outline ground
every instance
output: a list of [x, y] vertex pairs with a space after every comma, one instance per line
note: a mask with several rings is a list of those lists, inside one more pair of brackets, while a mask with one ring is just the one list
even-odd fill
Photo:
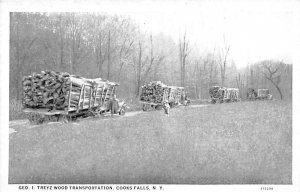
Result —
[[17, 131], [10, 134], [9, 155], [9, 183], [54, 183], [59, 184], [66, 183], [111, 184], [109, 183], [144, 184], [282, 184], [292, 184], [292, 103], [287, 101], [254, 101], [208, 105], [198, 105], [171, 109], [170, 116], [165, 116], [162, 111], [139, 112], [130, 114], [124, 117], [117, 116], [83, 120], [66, 124], [62, 123], [46, 124], [38, 126], [31, 126], [25, 121], [11, 122], [10, 127]]

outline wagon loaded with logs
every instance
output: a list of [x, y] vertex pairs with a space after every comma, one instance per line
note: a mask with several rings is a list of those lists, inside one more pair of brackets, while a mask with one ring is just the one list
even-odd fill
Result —
[[161, 109], [163, 105], [165, 102], [169, 103], [170, 107], [174, 107], [180, 105], [187, 105], [190, 103], [186, 95], [186, 93], [183, 87], [172, 86], [168, 86], [159, 81], [153, 81], [148, 84], [143, 86], [142, 87], [140, 98], [140, 103], [142, 103], [142, 107], [144, 111], [146, 111], [152, 108], [157, 109]]
[[262, 100], [272, 100], [273, 98], [273, 96], [269, 93], [269, 89], [258, 89], [257, 99]]
[[249, 100], [272, 100], [273, 96], [270, 94], [268, 89], [258, 89], [256, 92], [255, 89], [251, 88], [249, 88], [247, 94], [248, 101]]
[[[40, 74], [34, 73], [32, 75], [23, 77], [23, 112], [27, 113], [29, 120], [35, 123], [41, 123], [47, 121], [57, 121], [62, 120], [67, 121], [81, 116], [85, 117], [88, 116], [92, 116], [106, 112], [110, 110], [109, 104], [110, 98], [115, 92], [118, 85], [117, 83], [107, 81], [100, 78], [93, 79], [89, 79], [65, 73], [50, 71], [42, 71]], [[118, 111], [122, 116], [125, 112], [125, 105], [124, 101], [120, 101]]]
[[229, 88], [217, 86], [212, 86], [209, 90], [210, 100], [211, 98], [211, 103], [214, 104], [217, 102], [221, 103], [226, 102], [236, 102], [240, 100], [239, 95], [239, 89], [235, 88]]

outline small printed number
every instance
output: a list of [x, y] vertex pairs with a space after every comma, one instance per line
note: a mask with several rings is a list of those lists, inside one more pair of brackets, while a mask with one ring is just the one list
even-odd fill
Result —
[[261, 190], [273, 190], [273, 187], [261, 187]]

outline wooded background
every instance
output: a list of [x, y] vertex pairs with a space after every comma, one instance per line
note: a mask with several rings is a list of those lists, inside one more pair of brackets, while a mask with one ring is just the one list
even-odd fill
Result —
[[251, 88], [268, 88], [275, 99], [290, 99], [292, 95], [292, 65], [280, 60], [274, 60], [270, 58], [254, 63], [249, 63], [247, 67], [237, 69], [235, 62], [227, 58], [230, 53], [230, 45], [225, 40], [223, 45], [216, 45], [214, 50], [195, 50], [187, 32], [183, 34], [178, 34], [178, 41], [174, 41], [171, 37], [161, 34], [155, 35], [141, 30], [138, 24], [128, 16], [88, 13], [10, 13], [10, 100], [22, 100], [22, 77], [34, 72], [38, 73], [43, 70], [49, 70], [67, 72], [89, 78], [101, 78], [120, 83], [117, 93], [118, 98], [133, 99], [138, 97], [141, 86], [153, 80], [158, 80], [168, 85], [184, 86], [192, 99], [209, 99], [208, 90], [210, 86], [216, 85], [239, 88], [242, 98], [246, 98], [246, 89]]

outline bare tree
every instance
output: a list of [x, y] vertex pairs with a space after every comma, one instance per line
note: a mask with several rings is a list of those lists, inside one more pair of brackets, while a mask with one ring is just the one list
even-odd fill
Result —
[[195, 63], [194, 71], [195, 91], [196, 97], [198, 100], [200, 96], [199, 95], [199, 74], [200, 76], [199, 72], [201, 71], [201, 67], [199, 70], [199, 61], [196, 60]]
[[203, 75], [206, 70], [206, 67], [207, 61], [204, 61], [203, 66], [203, 70], [201, 67], [201, 63], [200, 63], [202, 59], [201, 57], [199, 60], [195, 60], [194, 75], [195, 91], [196, 97], [197, 99], [201, 99], [202, 97], [202, 87], [204, 86], [202, 86], [204, 79], [204, 75]]
[[110, 79], [110, 74], [111, 62], [110, 58], [111, 50], [110, 51], [111, 47], [111, 33], [109, 29], [108, 33], [108, 37], [107, 48], [107, 79]]
[[137, 82], [136, 93], [136, 97], [140, 96], [139, 95], [140, 88], [141, 84], [141, 80], [142, 66], [142, 45], [140, 40], [139, 43], [139, 51], [138, 55], [137, 68]]
[[181, 86], [184, 87], [185, 85], [186, 62], [187, 57], [190, 51], [188, 45], [189, 47], [189, 43], [186, 39], [186, 33], [184, 33], [183, 40], [179, 39], [179, 55], [180, 65], [180, 69], [181, 79], [180, 77], [181, 82]]
[[95, 50], [96, 52], [95, 51], [96, 57], [96, 61], [98, 68], [100, 77], [104, 76], [103, 75], [103, 67], [104, 59], [103, 50], [102, 46], [103, 48], [102, 37], [103, 39], [102, 34], [100, 29], [98, 36], [97, 45]]
[[103, 72], [103, 67], [105, 59], [104, 51], [103, 51], [104, 37], [102, 32], [103, 28], [103, 22], [104, 22], [106, 18], [102, 16], [96, 16], [94, 19], [94, 29], [95, 27], [94, 34], [94, 51], [96, 58], [96, 64], [98, 67], [98, 71], [99, 71], [98, 75], [101, 77], [103, 77], [104, 73]]
[[63, 68], [64, 68], [64, 36], [63, 21], [62, 15], [60, 12], [59, 19], [59, 27], [60, 43], [60, 67]]
[[127, 61], [130, 54], [130, 52], [132, 49], [132, 48], [134, 41], [133, 39], [129, 39], [129, 37], [124, 37], [124, 39], [120, 48], [119, 53], [119, 67], [118, 78], [118, 82], [120, 79], [122, 70], [124, 66], [128, 61]]
[[156, 59], [155, 66], [153, 72], [153, 77], [156, 81], [157, 80], [160, 67], [161, 67], [162, 61], [165, 61], [163, 60], [167, 57], [164, 55], [158, 55]]
[[240, 95], [238, 96], [242, 97], [242, 95], [244, 88], [244, 79], [242, 78], [240, 73], [238, 73], [238, 75], [236, 77], [236, 82], [237, 86], [240, 91], [239, 92]]
[[150, 36], [150, 58], [149, 65], [146, 70], [144, 75], [144, 79], [147, 77], [152, 67], [154, 62], [153, 50], [153, 46], [152, 33]]
[[281, 90], [279, 86], [280, 80], [281, 82], [280, 66], [281, 62], [277, 63], [270, 61], [264, 61], [261, 63], [262, 69], [263, 67], [262, 73], [263, 73], [265, 78], [271, 82], [275, 87], [279, 93], [280, 94], [280, 98], [282, 101], [283, 97]]
[[[144, 59], [142, 59], [143, 55], [143, 47], [141, 41], [139, 41], [139, 52], [137, 62], [137, 69], [136, 71], [137, 75], [136, 81], [137, 79], [136, 96], [137, 98], [139, 95], [140, 87], [145, 81], [150, 73], [150, 72], [155, 64], [156, 63], [157, 65], [161, 63], [164, 58], [165, 57], [160, 55], [156, 57], [154, 55], [153, 46], [152, 35], [150, 35], [150, 55], [148, 56]], [[146, 64], [149, 63], [148, 65]]]
[[207, 88], [211, 87], [213, 82], [212, 83], [213, 75], [213, 66], [215, 66], [215, 46], [213, 52], [212, 57], [212, 61], [210, 61], [210, 65], [209, 78], [209, 87]]
[[228, 55], [230, 48], [230, 46], [226, 43], [225, 39], [225, 35], [224, 37], [224, 49], [223, 47], [220, 51], [219, 57], [219, 61], [221, 78], [221, 86], [224, 86], [226, 78], [226, 74], [227, 60]]

